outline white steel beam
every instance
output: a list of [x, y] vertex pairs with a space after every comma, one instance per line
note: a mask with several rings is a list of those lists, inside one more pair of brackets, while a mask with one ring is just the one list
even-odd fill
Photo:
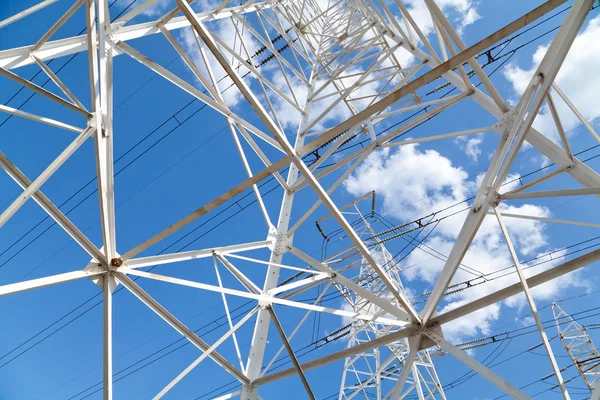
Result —
[[29, 280], [0, 286], [0, 296], [3, 296], [40, 288], [57, 284], [85, 278], [92, 278], [104, 274], [105, 270], [101, 267], [82, 270], [59, 274], [46, 277]]
[[[77, 36], [47, 42], [38, 49], [34, 54], [42, 61], [86, 51], [88, 48], [88, 41], [87, 34], [83, 35]], [[128, 41], [155, 34], [160, 33], [159, 25], [162, 20], [158, 20], [127, 26], [117, 26], [113, 35], [115, 43], [121, 41]], [[10, 69], [16, 68], [28, 65], [34, 62], [29, 56], [32, 46], [25, 46], [23, 47], [0, 51], [0, 67]], [[232, 16], [231, 11], [244, 12], [254, 12], [259, 9], [268, 9], [272, 7], [272, 3], [264, 1], [247, 6], [245, 4], [227, 8], [216, 14], [209, 10], [197, 14], [201, 21], [210, 21], [228, 18]], [[164, 25], [167, 30], [175, 30], [187, 27], [191, 24], [184, 16], [174, 18]]]
[[59, 0], [43, 0], [37, 4], [26, 9], [1, 21], [0, 22], [0, 29], [13, 23], [44, 8], [58, 1]]
[[[501, 141], [474, 201], [470, 212], [459, 234], [423, 311], [423, 318], [425, 323], [430, 319], [452, 279], [486, 214], [495, 193], [503, 182], [516, 155], [544, 100], [547, 93], [559, 70], [589, 11], [593, 0], [578, 0], [570, 10], [556, 36], [538, 67], [535, 74], [516, 108], [516, 119], [507, 131], [508, 135], [505, 142]], [[527, 116], [524, 115], [527, 110]]]
[[[39, 189], [69, 158], [90, 136], [96, 132], [95, 126], [88, 126], [88, 128], [83, 132], [72, 142], [61, 153], [33, 182], [24, 189], [23, 193], [18, 196], [2, 213], [0, 216], [0, 228], [23, 206], [30, 197], [36, 193]], [[5, 162], [7, 159], [4, 156]]]
[[222, 293], [248, 299], [252, 299], [265, 304], [277, 304], [307, 310], [317, 311], [350, 318], [383, 323], [396, 326], [405, 326], [407, 321], [382, 317], [375, 314], [369, 314], [359, 313], [338, 309], [308, 304], [260, 293], [255, 293], [211, 285], [199, 282], [171, 277], [147, 272], [120, 267], [117, 271], [127, 274], [155, 280], [204, 290], [217, 293]]
[[[542, 217], [527, 215], [499, 212], [502, 217], [531, 220], [545, 222], [558, 223], [572, 225], [588, 227], [595, 228], [600, 228], [600, 224], [581, 221], [574, 221], [559, 219]], [[489, 215], [494, 215], [494, 212], [488, 212]]]
[[536, 325], [542, 339], [543, 344], [551, 364], [552, 369], [557, 380], [562, 394], [565, 400], [570, 400], [569, 394], [554, 355], [546, 333], [541, 320], [533, 297], [527, 284], [527, 280], [524, 274], [520, 263], [506, 227], [501, 216], [497, 208], [494, 208], [494, 212], [508, 248], [524, 292], [526, 298]]
[[8, 106], [4, 105], [0, 105], [0, 111], [38, 122], [42, 123], [62, 129], [78, 133], [82, 133], [85, 129], [71, 125], [49, 118], [41, 116], [27, 112]]
[[291, 346], [279, 321], [272, 307], [270, 306], [266, 309], [269, 311], [272, 320], [281, 338], [290, 358], [291, 359], [298, 374], [307, 393], [309, 399], [316, 400], [316, 399], [301, 367]]
[[592, 195], [600, 195], [600, 187], [587, 187], [585, 188], [572, 189], [556, 190], [546, 191], [530, 192], [508, 193], [499, 195], [499, 200], [514, 200], [533, 199], [555, 197], [573, 196]]
[[[125, 274], [118, 272], [115, 276], [125, 287], [141, 301], [193, 344], [204, 352], [207, 352], [211, 347], [180, 321], [148, 294], [144, 291], [132, 280]], [[249, 381], [244, 374], [237, 369], [214, 349], [209, 355], [210, 358], [222, 367], [234, 377], [242, 383], [247, 384]]]
[[113, 302], [114, 278], [109, 271], [102, 276], [103, 290], [103, 400], [112, 400], [113, 396], [113, 341], [112, 337], [113, 333], [113, 321], [112, 317], [113, 311]]
[[[409, 375], [410, 372], [413, 371], [413, 366], [421, 345], [422, 339], [422, 335], [416, 335], [408, 338], [409, 344], [409, 354], [404, 360], [402, 367], [402, 371], [397, 381], [392, 390], [390, 400], [397, 400], [401, 399], [400, 395]], [[418, 379], [415, 375], [414, 379], [415, 381]]]
[[260, 241], [258, 242], [254, 242], [225, 246], [211, 248], [200, 250], [195, 250], [183, 252], [136, 258], [130, 259], [125, 262], [124, 265], [130, 268], [139, 268], [156, 265], [186, 261], [196, 259], [211, 257], [217, 252], [222, 254], [226, 254], [265, 248], [269, 245], [270, 241]]
[[423, 333], [436, 343], [443, 349], [458, 359], [477, 373], [502, 390], [514, 399], [523, 400], [530, 400], [531, 398], [523, 393], [515, 387], [492, 371], [471, 357], [465, 352], [461, 350], [447, 341], [442, 337], [431, 331], [427, 331]]
[[[39, 189], [32, 194], [33, 199], [72, 237], [75, 241], [97, 261], [104, 261], [104, 256], [100, 250], [64, 215]], [[24, 190], [31, 186], [32, 182], [0, 151], [0, 168], [4, 169], [9, 176]]]
[[176, 377], [160, 391], [157, 395], [153, 397], [153, 400], [159, 400], [166, 394], [180, 381], [186, 376], [203, 361], [214, 351], [231, 336], [258, 311], [258, 308], [254, 308], [236, 323], [236, 325], [230, 328], [230, 330], [223, 335], [209, 348], [205, 351]]

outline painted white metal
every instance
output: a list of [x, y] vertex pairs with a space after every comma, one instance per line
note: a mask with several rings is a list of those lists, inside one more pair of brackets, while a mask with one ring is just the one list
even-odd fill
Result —
[[398, 326], [403, 326], [407, 321], [383, 317], [375, 314], [347, 311], [346, 310], [308, 304], [300, 302], [285, 299], [280, 297], [276, 297], [261, 293], [256, 293], [221, 287], [183, 279], [175, 278], [167, 276], [120, 267], [117, 271], [123, 274], [138, 276], [165, 282], [204, 290], [213, 292], [226, 294], [259, 301], [261, 303], [268, 304], [273, 303], [308, 310], [318, 311], [340, 316], [362, 320], [378, 322]]
[[[426, 323], [434, 313], [443, 293], [449, 284], [484, 218], [493, 196], [503, 182], [514, 159], [525, 138], [525, 136], [543, 103], [546, 94], [550, 88], [567, 53], [590, 9], [592, 1], [581, 0], [574, 4], [537, 69], [524, 94], [516, 108], [516, 119], [507, 131], [506, 143], [501, 143], [493, 158], [487, 171], [470, 212], [443, 269], [423, 312], [423, 318]], [[523, 116], [526, 110], [528, 116]]]
[[523, 287], [523, 291], [528, 303], [536, 325], [542, 339], [543, 344], [551, 364], [555, 376], [564, 399], [569, 400], [570, 397], [552, 349], [545, 331], [534, 300], [529, 287], [527, 284], [527, 280], [523, 272], [521, 265], [502, 217], [497, 208], [494, 208], [494, 212], [508, 248], [520, 281]]
[[59, 128], [78, 133], [83, 133], [84, 129], [45, 117], [36, 115], [31, 113], [16, 109], [12, 107], [4, 105], [0, 105], [0, 111], [4, 112], [24, 118], [25, 118]]
[[[417, 396], [419, 400], [430, 399], [446, 399], [428, 350], [421, 350], [422, 335], [416, 335], [387, 345], [386, 348], [379, 348], [346, 358], [338, 400], [350, 400], [354, 398], [369, 399], [374, 398], [378, 400], [403, 398], [407, 396]], [[353, 263], [360, 271], [356, 283], [346, 278], [339, 278], [340, 288], [350, 306], [357, 312], [383, 313], [388, 312], [389, 306], [398, 306], [397, 302], [390, 302], [391, 296], [367, 262], [361, 258], [357, 258]], [[352, 326], [348, 347], [390, 334], [398, 328], [375, 323], [357, 323]], [[399, 290], [405, 291], [400, 276], [400, 268], [383, 243], [376, 241], [371, 250], [380, 264], [387, 269]], [[353, 206], [362, 223], [354, 227], [364, 240], [368, 240], [376, 233], [355, 202]], [[292, 249], [292, 252], [312, 265], [316, 262]], [[391, 353], [385, 360], [386, 353]]]
[[186, 261], [196, 259], [211, 257], [217, 252], [223, 254], [227, 254], [245, 251], [249, 251], [257, 249], [266, 248], [271, 241], [262, 241], [256, 242], [248, 243], [217, 247], [200, 250], [195, 250], [170, 254], [165, 254], [154, 256], [143, 257], [130, 259], [125, 262], [124, 265], [130, 268], [139, 268], [156, 265]]
[[36, 193], [39, 189], [68, 159], [90, 136], [96, 132], [95, 127], [90, 126], [79, 135], [64, 151], [29, 185], [24, 190], [2, 213], [0, 216], [0, 228], [25, 204], [28, 199]]
[[600, 354], [592, 341], [585, 325], [582, 325], [566, 312], [557, 304], [553, 302], [552, 309], [559, 337], [569, 356], [587, 388], [592, 392], [592, 399], [598, 396], [597, 388], [600, 383], [600, 364], [598, 361], [600, 358]]
[[259, 310], [255, 308], [238, 321], [235, 326], [231, 327], [229, 331], [222, 336], [209, 348], [205, 351], [176, 377], [152, 399], [157, 400], [161, 398], [177, 384], [182, 379], [205, 359], [224, 342], [231, 336]]
[[93, 269], [75, 271], [41, 278], [9, 284], [0, 286], [0, 296], [8, 295], [34, 289], [40, 288], [57, 284], [85, 278], [90, 278], [104, 274], [104, 270], [100, 268], [95, 268]]
[[13, 23], [44, 8], [54, 3], [59, 0], [43, 0], [37, 4], [26, 9], [10, 17], [0, 21], [0, 29]]
[[454, 356], [493, 384], [515, 399], [524, 400], [529, 400], [530, 398], [508, 382], [475, 360], [466, 353], [447, 341], [442, 337], [431, 331], [427, 331], [423, 333], [434, 341], [443, 349]]
[[[62, 154], [32, 183], [0, 152], [1, 166], [25, 191], [0, 217], [2, 226], [30, 196], [94, 259], [94, 266], [84, 270], [1, 286], [1, 296], [87, 277], [101, 280], [104, 293], [103, 398], [112, 399], [112, 292], [117, 280], [204, 353], [157, 396], [161, 397], [207, 356], [234, 376], [243, 386], [239, 394], [242, 400], [257, 400], [259, 386], [297, 374], [311, 399], [318, 397], [309, 386], [304, 372], [346, 358], [345, 377], [368, 354], [376, 355], [376, 364], [367, 377], [342, 398], [353, 398], [375, 386], [378, 399], [397, 398], [414, 392], [419, 399], [445, 397], [427, 350], [420, 350], [423, 335], [442, 347], [515, 398], [527, 397], [443, 339], [436, 330], [444, 324], [522, 291], [530, 300], [529, 289], [600, 259], [597, 250], [526, 279], [518, 267], [521, 282], [437, 316], [434, 312], [490, 206], [496, 206], [498, 201], [600, 193], [600, 175], [573, 156], [549, 89], [587, 13], [592, 0], [576, 0], [518, 106], [511, 111], [473, 56], [562, 4], [566, 0], [550, 0], [471, 47], [467, 47], [434, 0], [426, 0], [440, 47], [439, 56], [401, 0], [391, 4], [369, 0], [337, 0], [325, 8], [313, 0], [250, 1], [236, 6], [225, 0], [209, 11], [194, 13], [188, 1], [176, 0], [177, 7], [155, 21], [127, 26], [127, 22], [158, 2], [148, 0], [111, 23], [108, 0], [77, 0], [33, 45], [0, 51], [0, 74], [86, 118], [86, 130], [8, 106], [0, 106], [0, 111], [84, 135], [94, 134], [103, 246], [100, 250], [38, 189], [71, 154]], [[113, 159], [113, 58], [125, 53], [220, 113], [227, 121], [248, 179], [121, 256], [117, 252]], [[453, 138], [492, 130], [503, 135], [469, 216], [421, 317], [405, 294], [396, 271], [388, 271], [372, 256], [372, 250], [329, 196], [370, 153], [377, 149]], [[133, 257], [246, 190], [253, 190], [270, 233], [265, 241], [137, 258]], [[132, 281], [128, 274], [221, 294], [230, 330], [210, 347]], [[290, 343], [308, 316], [318, 311], [348, 318], [361, 324], [363, 330], [355, 330], [348, 348], [301, 364]], [[353, 242], [335, 261], [320, 262], [293, 245], [293, 236], [322, 204]], [[395, 137], [469, 97], [500, 121], [493, 126], [394, 142]], [[210, 257], [219, 261], [248, 291], [226, 288], [217, 270], [218, 286], [143, 272], [139, 268]], [[559, 169], [501, 196], [497, 192], [519, 149], [525, 139], [557, 164]], [[208, 89], [205, 95], [195, 85], [153, 61], [125, 42], [162, 32], [195, 77]], [[86, 108], [44, 61], [79, 52], [88, 52], [92, 111]], [[232, 112], [223, 97], [205, 50], [212, 54], [261, 121], [264, 131], [248, 122], [247, 118]], [[355, 305], [354, 311], [319, 306], [319, 298], [312, 304], [291, 300], [322, 282], [338, 290]], [[277, 226], [273, 226], [257, 183], [273, 174], [284, 190]], [[533, 119], [546, 99], [563, 143], [563, 149], [530, 127]], [[36, 63], [67, 97], [68, 101], [10, 71], [15, 68]], [[54, 33], [84, 5], [88, 31], [82, 36], [50, 41]], [[441, 76], [462, 93], [456, 95], [422, 102], [415, 91]], [[277, 86], [247, 48], [245, 33], [261, 44], [285, 82]], [[289, 142], [271, 97], [275, 97], [299, 112], [294, 146]], [[196, 65], [171, 32], [189, 26], [193, 28], [206, 71]], [[583, 188], [537, 192], [524, 191], [565, 171], [582, 184]], [[275, 304], [307, 311], [288, 339], [272, 308]], [[228, 257], [267, 265], [264, 287], [260, 287], [230, 261]], [[318, 200], [290, 227], [295, 193], [304, 188], [312, 190]], [[225, 295], [256, 300], [258, 307], [234, 324]], [[236, 338], [237, 329], [257, 314], [251, 347], [246, 366]], [[403, 113], [428, 106], [428, 114], [412, 119], [378, 138], [376, 130]], [[212, 31], [208, 22], [228, 18], [233, 24], [237, 41], [232, 47]], [[272, 361], [262, 368], [271, 321], [275, 324], [283, 344]], [[364, 274], [378, 277], [371, 286], [344, 275], [352, 257], [359, 257]], [[233, 338], [240, 370], [215, 350], [228, 338]], [[254, 174], [239, 137], [240, 133], [266, 168]], [[268, 373], [272, 363], [285, 348], [294, 366], [282, 371]], [[273, 164], [250, 133], [286, 155]], [[346, 151], [345, 141], [364, 134], [371, 142], [359, 151]], [[308, 273], [308, 277], [279, 285], [279, 274], [283, 269]], [[37, 11], [54, 1], [47, 0], [0, 23], [0, 28]], [[328, 126], [327, 117], [338, 106], [351, 116], [339, 125]], [[419, 59], [416, 65], [406, 68], [400, 62], [395, 51], [401, 47]], [[596, 227], [600, 224], [507, 214], [503, 216]], [[556, 85], [552, 86], [597, 140], [598, 135]], [[264, 248], [270, 250], [268, 260], [242, 256], [236, 253]], [[288, 252], [314, 269], [294, 268], [282, 259]], [[468, 64], [490, 96], [473, 87], [465, 68]], [[258, 96], [240, 74], [240, 67], [248, 71], [260, 87]], [[394, 360], [405, 364], [400, 374], [383, 375]], [[337, 172], [334, 183], [326, 190], [320, 179]], [[382, 381], [394, 381], [396, 388], [385, 395]], [[520, 267], [506, 230], [502, 227], [516, 265]], [[373, 83], [381, 83], [376, 92], [360, 93]], [[290, 168], [285, 182], [278, 171], [286, 165]], [[310, 153], [318, 156], [310, 167], [304, 157]], [[306, 90], [305, 100], [294, 89], [295, 83]], [[560, 375], [546, 340], [553, 367], [560, 381]], [[384, 361], [379, 357], [382, 350], [392, 353]], [[415, 77], [427, 65], [431, 71]], [[401, 14], [406, 31], [396, 19]], [[280, 48], [274, 44], [280, 40], [286, 45]], [[360, 337], [368, 329], [372, 336]], [[238, 396], [236, 391], [222, 398]], [[254, 22], [244, 16], [254, 14]]]

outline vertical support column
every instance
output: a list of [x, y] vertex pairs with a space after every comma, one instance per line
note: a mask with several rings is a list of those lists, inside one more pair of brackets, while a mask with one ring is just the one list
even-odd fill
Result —
[[[263, 308], [259, 310], [251, 344], [246, 373], [251, 382], [260, 376], [267, 340], [271, 318], [269, 311]], [[282, 200], [277, 227], [270, 230], [275, 231], [277, 241], [286, 239], [289, 225], [294, 197], [294, 191], [286, 190]], [[303, 115], [298, 128], [294, 150], [301, 148], [305, 141], [305, 135], [301, 133], [309, 122], [310, 108], [312, 103], [309, 99], [312, 95], [316, 81], [315, 76], [319, 63], [314, 62], [307, 90], [307, 100], [303, 108]], [[277, 286], [280, 269], [278, 265], [282, 263], [283, 254], [273, 250], [270, 257], [270, 263], [264, 285], [264, 292]], [[286, 181], [288, 187], [292, 187], [299, 177], [299, 170], [295, 164], [291, 163]], [[240, 395], [240, 400], [255, 400], [257, 396], [257, 388], [244, 386]], [[315, 55], [319, 57], [319, 50]]]
[[112, 376], [113, 374], [112, 361], [112, 292], [114, 279], [111, 274], [107, 273], [102, 279], [103, 283], [104, 299], [103, 316], [103, 400], [112, 400], [113, 391]]
[[[95, 137], [97, 173], [98, 179], [102, 231], [105, 255], [108, 263], [116, 256], [115, 216], [114, 197], [113, 144], [113, 50], [109, 39], [111, 32], [111, 26], [107, 0], [97, 0], [98, 15], [97, 22], [91, 21], [92, 27], [88, 26], [88, 30], [93, 27], [97, 27], [97, 36], [95, 32], [93, 39], [97, 38], [97, 54], [92, 54], [90, 60], [93, 80], [92, 84], [94, 93], [93, 106], [97, 128]], [[89, 52], [96, 53], [95, 40], [89, 47]]]
[[544, 346], [560, 388], [564, 399], [567, 400], [571, 400], [567, 390], [559, 368], [555, 358], [541, 320], [534, 300], [532, 296], [524, 274], [513, 245], [501, 215], [496, 207], [494, 207], [494, 212], [496, 216], [515, 266], [518, 275], [522, 285], [525, 296], [529, 305], [538, 330], [540, 334]]
[[106, 271], [102, 279], [103, 298], [104, 302], [103, 313], [103, 400], [112, 400], [113, 396], [112, 377], [113, 373], [112, 358], [112, 292], [116, 284], [110, 270], [111, 265], [120, 266], [116, 250], [114, 191], [113, 150], [112, 136], [113, 132], [113, 84], [112, 80], [113, 66], [113, 53], [110, 37], [112, 32], [108, 4], [108, 0], [86, 0], [86, 13], [90, 86], [92, 99], [93, 123], [96, 127], [95, 140], [96, 166], [97, 171], [104, 258], [101, 262]]
[[529, 130], [545, 99], [546, 95], [556, 76], [591, 7], [593, 0], [578, 0], [574, 3], [549, 47], [534, 76], [515, 110], [517, 118], [510, 130], [509, 135], [502, 139], [480, 187], [469, 214], [464, 223], [459, 234], [422, 313], [425, 326], [435, 312], [444, 292], [447, 288], [473, 240], [498, 189], [503, 182]]

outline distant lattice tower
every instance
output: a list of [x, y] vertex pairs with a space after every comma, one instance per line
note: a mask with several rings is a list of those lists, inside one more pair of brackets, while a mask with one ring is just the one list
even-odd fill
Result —
[[556, 303], [552, 303], [552, 308], [559, 336], [571, 359], [589, 390], [593, 391], [600, 381], [600, 354], [594, 345], [589, 335], [585, 326], [580, 324], [561, 308]]
[[[419, 352], [402, 387], [397, 384], [402, 374], [405, 361], [409, 354], [411, 344], [408, 339], [403, 339], [388, 345], [349, 357], [345, 361], [338, 400], [363, 399], [378, 399], [416, 398], [420, 400], [429, 399], [446, 399], [429, 350], [425, 349]], [[391, 229], [377, 234], [368, 221], [354, 204], [353, 205], [362, 222], [355, 228], [361, 239], [368, 243], [373, 257], [382, 269], [386, 271], [389, 278], [397, 289], [406, 295], [400, 276], [401, 269], [384, 245], [386, 241], [411, 232], [413, 223]], [[347, 332], [349, 333], [348, 347], [359, 345], [397, 331], [401, 327], [369, 321], [355, 321]], [[366, 290], [381, 297], [394, 299], [389, 290], [372, 268], [363, 258], [359, 258], [356, 267], [361, 268], [357, 280]], [[381, 315], [387, 313], [365, 298], [358, 296], [347, 288], [342, 288], [346, 299], [354, 311], [376, 315]]]

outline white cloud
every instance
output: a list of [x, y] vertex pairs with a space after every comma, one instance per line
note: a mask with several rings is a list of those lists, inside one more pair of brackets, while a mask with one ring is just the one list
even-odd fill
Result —
[[[454, 26], [460, 34], [464, 28], [478, 20], [480, 16], [477, 11], [476, 4], [470, 0], [437, 0], [436, 3]], [[429, 12], [424, 0], [410, 0], [405, 2], [408, 10], [423, 34], [427, 36], [434, 33], [434, 26]]]
[[[555, 300], [558, 293], [565, 288], [570, 287], [590, 289], [592, 283], [582, 278], [582, 270], [578, 270], [571, 273], [563, 275], [555, 279], [538, 286], [532, 288], [532, 294], [535, 300], [543, 300], [548, 301]], [[536, 274], [555, 266], [562, 262], [561, 257], [567, 253], [567, 250], [555, 251], [551, 258], [546, 252], [543, 254], [538, 254], [538, 259], [528, 265], [523, 265], [524, 271], [526, 277]], [[505, 302], [508, 306], [522, 308], [526, 306], [526, 300], [524, 294], [520, 294], [507, 299]], [[529, 266], [532, 268], [527, 268]]]
[[[144, 16], [153, 17], [161, 16], [166, 12], [170, 2], [170, 0], [158, 0], [155, 4], [145, 9], [140, 15]], [[117, 5], [124, 8], [130, 5], [131, 1], [129, 0], [118, 0]], [[129, 11], [142, 4], [142, 1], [137, 0], [128, 10]]]
[[[179, 38], [183, 46], [205, 77], [210, 81], [208, 73], [197, 45], [193, 30], [189, 27], [181, 30]], [[223, 19], [211, 32], [217, 36], [229, 47], [237, 51], [240, 46], [236, 31], [233, 22], [229, 19]], [[218, 85], [225, 102], [229, 107], [233, 107], [241, 101], [243, 96], [235, 86], [231, 86], [233, 81], [228, 77], [220, 81]], [[262, 46], [248, 29], [241, 30], [240, 26], [240, 32], [250, 55], [251, 55]], [[218, 81], [227, 74], [216, 59], [206, 47], [203, 47], [210, 66], [217, 81]], [[241, 64], [238, 69], [239, 75], [244, 76], [249, 70]], [[227, 51], [222, 50], [222, 54], [225, 55], [231, 62], [231, 57]], [[238, 67], [238, 61], [234, 59], [233, 66]], [[248, 74], [247, 80], [255, 75]], [[245, 54], [244, 50], [240, 50], [240, 54]], [[200, 43], [204, 46], [203, 42], [200, 39]]]
[[483, 133], [481, 133], [476, 135], [468, 137], [464, 136], [455, 138], [455, 143], [464, 151], [468, 158], [475, 162], [477, 162], [481, 153], [481, 149], [480, 147], [483, 142]]
[[[600, 16], [593, 18], [575, 40], [564, 62], [555, 82], [566, 94], [588, 121], [600, 117], [600, 109], [597, 105], [597, 95], [600, 91], [600, 79], [594, 79], [598, 74], [598, 66], [600, 62]], [[521, 95], [525, 89], [547, 50], [548, 44], [537, 48], [532, 56], [530, 68], [523, 68], [515, 64], [509, 64], [504, 69], [504, 76], [511, 84], [515, 95]], [[557, 131], [548, 107], [545, 104], [534, 123], [534, 127], [551, 138], [558, 143], [560, 143]], [[580, 125], [579, 120], [557, 94], [552, 94], [565, 130], [569, 131]]]
[[[475, 193], [481, 182], [483, 174], [471, 179], [467, 172], [436, 151], [422, 150], [416, 145], [406, 145], [395, 151], [383, 150], [373, 153], [345, 182], [346, 190], [356, 197], [374, 189], [383, 200], [383, 212], [401, 221], [408, 221], [417, 219], [466, 199]], [[463, 282], [482, 274], [488, 274], [510, 266], [513, 262], [495, 216], [487, 216], [463, 260], [462, 267], [455, 275], [453, 282]], [[443, 255], [449, 255], [467, 213], [461, 213], [442, 222], [424, 244], [412, 252], [403, 263], [404, 270], [403, 278], [409, 281], [420, 281], [432, 287], [444, 265], [444, 257], [433, 257], [430, 247]], [[488, 334], [505, 307], [521, 308], [518, 298], [513, 298], [478, 311], [444, 326], [444, 333], [451, 340], [458, 341], [471, 336]], [[510, 218], [504, 218], [505, 223], [518, 253], [522, 258], [530, 258], [543, 251], [548, 249], [548, 239], [545, 230], [545, 224], [539, 221]], [[516, 273], [468, 289], [445, 298], [442, 307], [442, 312], [470, 302], [517, 281]], [[569, 276], [534, 289], [534, 297], [541, 299], [546, 299], [557, 295], [566, 288], [584, 285], [577, 277]], [[545, 217], [551, 216], [547, 208], [527, 203], [517, 207], [501, 204], [500, 212]], [[509, 175], [505, 181], [512, 183], [503, 186], [502, 191], [511, 190], [518, 185], [518, 175]], [[527, 274], [537, 273], [553, 265], [549, 263], [528, 270]]]
[[472, 189], [468, 179], [468, 175], [462, 168], [453, 166], [450, 160], [433, 150], [419, 151], [418, 145], [406, 145], [393, 152], [387, 149], [377, 151], [370, 155], [360, 167], [345, 182], [346, 189], [353, 195], [361, 195], [371, 190], [375, 190], [383, 199], [384, 212], [404, 221], [410, 221], [427, 215], [436, 210], [447, 207], [457, 202], [465, 200]]

